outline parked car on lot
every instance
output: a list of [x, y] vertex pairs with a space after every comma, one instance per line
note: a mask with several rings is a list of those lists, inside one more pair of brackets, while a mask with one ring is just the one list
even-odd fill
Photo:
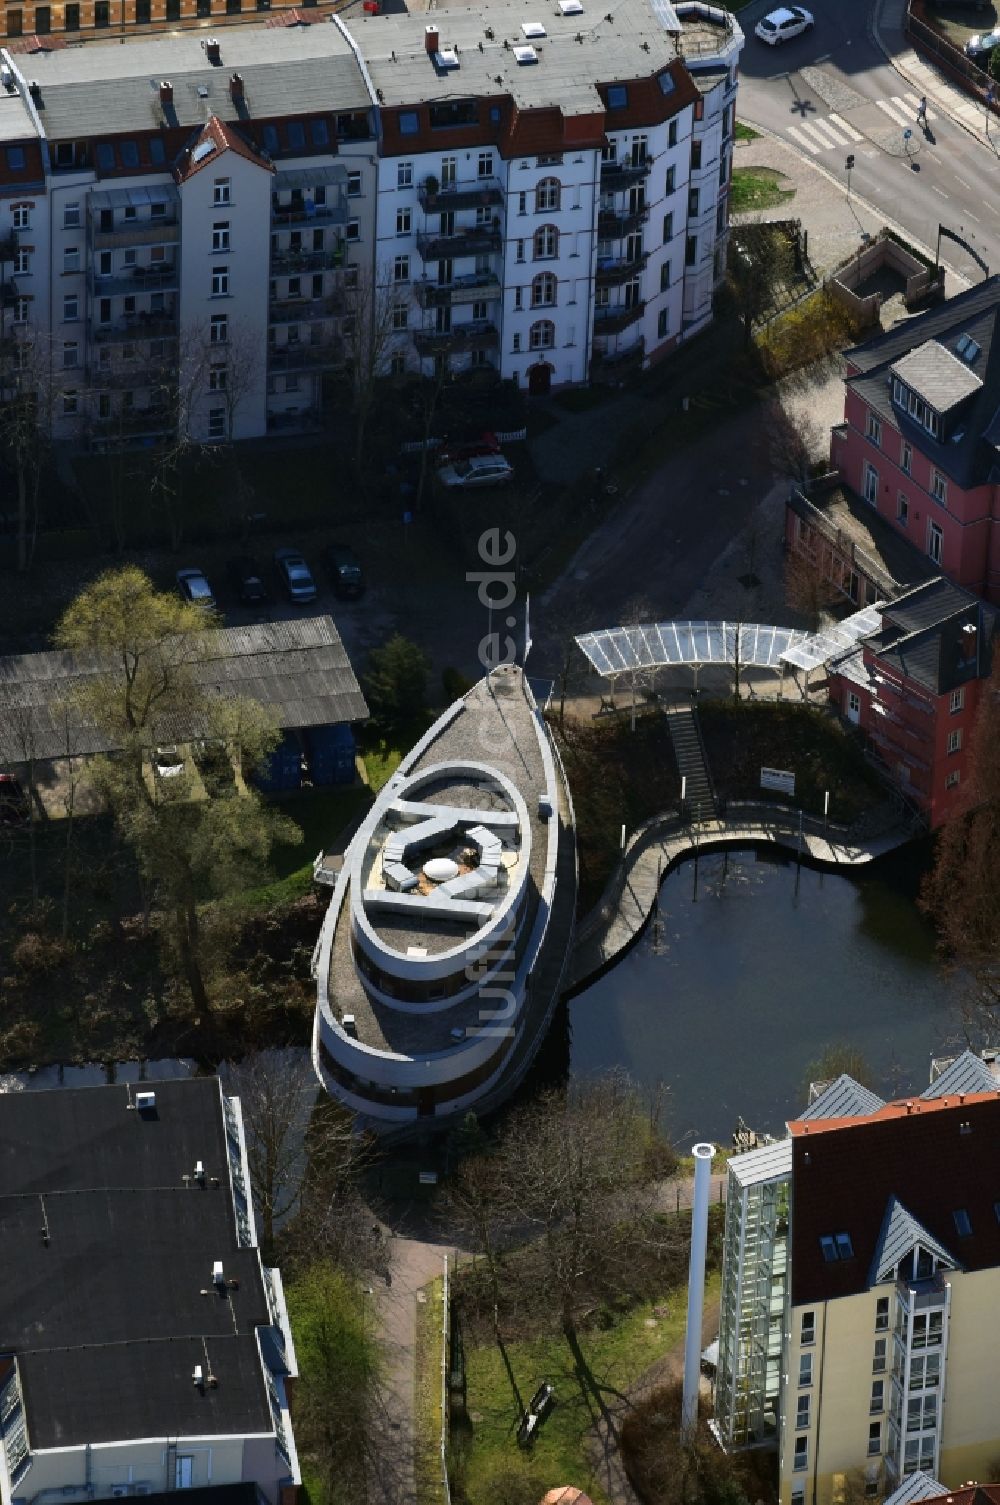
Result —
[[985, 59], [1000, 43], [1000, 27], [987, 33], [974, 35], [966, 42], [964, 50], [967, 56], [974, 59]]
[[30, 809], [28, 795], [19, 780], [12, 774], [3, 772], [0, 776], [0, 825], [10, 825], [19, 824], [29, 819]]
[[248, 556], [239, 556], [230, 561], [227, 566], [227, 571], [230, 582], [240, 602], [246, 604], [252, 604], [267, 601], [268, 593], [255, 560]]
[[800, 35], [811, 29], [814, 24], [814, 17], [809, 11], [797, 6], [779, 8], [764, 16], [758, 23], [755, 29], [755, 36], [772, 46], [777, 46], [788, 40]]
[[324, 552], [324, 562], [328, 571], [336, 596], [347, 599], [358, 598], [363, 595], [366, 585], [363, 569], [353, 550], [349, 546], [338, 544], [330, 544]]
[[314, 578], [304, 558], [298, 550], [290, 548], [283, 548], [274, 552], [274, 563], [282, 584], [290, 600], [298, 605], [316, 600], [318, 593]]
[[509, 481], [513, 476], [513, 469], [503, 455], [498, 453], [493, 455], [474, 456], [442, 468], [438, 473], [438, 478], [444, 486], [451, 488], [469, 488], [499, 484]]
[[183, 599], [206, 609], [214, 609], [216, 604], [213, 592], [203, 572], [194, 568], [178, 570], [176, 577], [177, 588]]
[[458, 441], [445, 440], [441, 447], [435, 452], [434, 463], [439, 467], [474, 457], [486, 455], [495, 455], [499, 453], [500, 446], [495, 434], [491, 432], [483, 432], [477, 439]]

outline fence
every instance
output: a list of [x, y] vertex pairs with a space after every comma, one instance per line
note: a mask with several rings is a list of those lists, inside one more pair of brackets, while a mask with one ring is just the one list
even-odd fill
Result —
[[940, 70], [949, 76], [967, 92], [979, 98], [987, 112], [998, 113], [998, 102], [990, 102], [987, 97], [992, 84], [989, 75], [923, 19], [924, 6], [921, 0], [909, 0], [904, 21], [904, 31], [919, 51], [931, 57]]
[[445, 1505], [451, 1505], [451, 1498], [447, 1462], [447, 1451], [449, 1427], [449, 1394], [448, 1390], [450, 1307], [450, 1287], [449, 1260], [447, 1254], [443, 1258], [441, 1383], [441, 1414], [440, 1457], [443, 1497]]

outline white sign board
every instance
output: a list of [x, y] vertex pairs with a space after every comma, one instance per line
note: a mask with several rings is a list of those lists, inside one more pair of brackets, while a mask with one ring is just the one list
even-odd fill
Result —
[[795, 792], [795, 773], [762, 766], [760, 774], [760, 788], [775, 790], [793, 796]]

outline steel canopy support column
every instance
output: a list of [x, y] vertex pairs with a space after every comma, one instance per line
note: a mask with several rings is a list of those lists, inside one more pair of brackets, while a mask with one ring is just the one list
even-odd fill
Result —
[[693, 1437], [697, 1424], [701, 1358], [707, 1229], [711, 1184], [711, 1167], [716, 1147], [709, 1142], [694, 1145], [692, 1152], [695, 1166], [690, 1255], [686, 1338], [681, 1417], [681, 1433], [688, 1439]]

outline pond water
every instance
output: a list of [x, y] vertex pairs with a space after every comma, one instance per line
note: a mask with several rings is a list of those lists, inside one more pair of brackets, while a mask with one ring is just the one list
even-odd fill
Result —
[[708, 1136], [727, 1146], [740, 1114], [754, 1130], [782, 1133], [784, 1121], [802, 1107], [806, 1070], [832, 1042], [858, 1048], [875, 1073], [877, 1090], [890, 1097], [927, 1086], [930, 1056], [962, 1048], [961, 979], [945, 973], [935, 958], [933, 933], [914, 905], [921, 861], [912, 851], [896, 854], [851, 877], [817, 871], [763, 852], [737, 851], [684, 862], [665, 879], [660, 894], [659, 919], [616, 967], [569, 1003], [570, 1070], [582, 1074], [621, 1064], [641, 1084], [666, 1086], [670, 1137], [684, 1144]]

